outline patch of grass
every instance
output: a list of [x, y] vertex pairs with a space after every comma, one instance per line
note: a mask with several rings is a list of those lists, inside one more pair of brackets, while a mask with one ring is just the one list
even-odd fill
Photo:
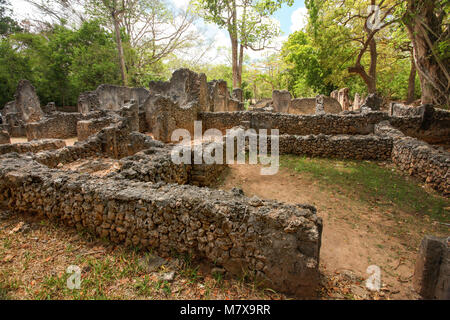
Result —
[[310, 158], [287, 155], [280, 156], [280, 165], [292, 169], [300, 173], [309, 175], [320, 183], [320, 185], [328, 188], [331, 187], [335, 189], [345, 191], [364, 201], [374, 202], [380, 206], [387, 206], [400, 208], [404, 211], [412, 213], [427, 214], [432, 218], [439, 221], [446, 222], [450, 221], [449, 206], [450, 208], [450, 200], [436, 194], [429, 193], [421, 187], [417, 181], [409, 177], [406, 177], [396, 170], [391, 168], [384, 167], [374, 161], [341, 160]]

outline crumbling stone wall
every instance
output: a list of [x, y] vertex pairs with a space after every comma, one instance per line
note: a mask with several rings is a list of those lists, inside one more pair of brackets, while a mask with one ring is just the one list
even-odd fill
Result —
[[320, 157], [344, 159], [371, 160], [385, 160], [390, 159], [393, 141], [391, 137], [381, 137], [374, 135], [326, 135], [320, 134], [318, 135], [308, 135], [304, 136], [292, 135], [281, 135], [279, 138], [279, 150], [280, 154], [285, 154], [304, 155], [314, 157]]
[[[298, 98], [292, 100], [290, 105], [289, 112], [290, 114], [307, 115], [314, 115], [315, 113], [316, 102], [316, 98]], [[333, 98], [328, 97], [324, 97], [324, 102], [323, 104], [325, 113], [329, 113], [336, 114], [340, 113], [342, 110], [341, 106], [337, 100]]]
[[291, 101], [292, 97], [289, 91], [285, 90], [274, 90], [272, 93], [273, 107], [275, 112], [288, 113], [290, 112]]
[[11, 153], [37, 153], [43, 151], [54, 150], [63, 148], [67, 145], [64, 140], [56, 139], [44, 139], [40, 140], [36, 140], [28, 142], [22, 143], [16, 143], [10, 144], [0, 145], [0, 155]]
[[402, 170], [421, 179], [433, 188], [441, 192], [446, 196], [450, 195], [450, 153], [445, 151], [434, 148], [427, 143], [411, 137], [406, 136], [400, 131], [392, 127], [389, 122], [383, 121], [375, 127], [375, 133], [381, 135], [392, 137], [393, 139], [392, 160], [394, 164]]
[[22, 137], [26, 136], [26, 132], [25, 125], [20, 114], [17, 112], [11, 112], [3, 115], [3, 123], [5, 127], [5, 128], [9, 133], [11, 137]]
[[199, 119], [203, 121], [203, 131], [212, 128], [216, 128], [225, 133], [226, 130], [243, 124], [244, 123], [249, 123], [251, 128], [258, 130], [261, 129], [279, 129], [280, 134], [302, 135], [315, 134], [325, 134], [329, 135], [338, 134], [368, 134], [373, 133], [375, 124], [383, 120], [389, 119], [386, 113], [380, 112], [374, 112], [364, 115], [360, 114], [340, 115], [329, 114], [321, 115], [295, 115], [276, 113], [248, 111], [242, 112], [231, 112], [209, 113], [203, 112], [199, 113]]
[[184, 108], [169, 98], [158, 95], [148, 99], [145, 104], [147, 112], [147, 123], [155, 139], [165, 142], [171, 142], [172, 132], [177, 129], [185, 129], [189, 131], [192, 136], [194, 133], [194, 123], [197, 119], [197, 115], [199, 111], [199, 107], [196, 104], [190, 107]]
[[103, 84], [98, 87], [96, 91], [100, 104], [100, 108], [108, 110], [117, 111], [124, 106], [123, 105], [131, 100], [135, 100], [138, 105], [143, 104], [149, 95], [149, 91], [144, 88], [134, 88], [119, 86], [109, 85]]
[[339, 102], [341, 106], [343, 111], [349, 110], [350, 105], [349, 90], [348, 88], [343, 88], [339, 90], [337, 94], [337, 99]]
[[46, 106], [42, 107], [42, 110], [45, 115], [49, 114], [53, 114], [52, 113], [57, 111], [56, 106], [57, 105], [53, 102], [49, 102]]
[[419, 250], [416, 261], [413, 282], [414, 289], [425, 299], [429, 299], [450, 300], [450, 238], [439, 238], [432, 236], [425, 236], [422, 241]]
[[82, 120], [77, 122], [77, 139], [78, 141], [82, 141], [86, 140], [91, 136], [97, 133], [102, 129], [112, 124], [115, 120], [113, 117], [103, 117], [101, 118], [96, 118], [88, 120]]
[[113, 241], [155, 250], [164, 257], [173, 250], [182, 254], [190, 252], [194, 257], [206, 258], [234, 274], [252, 272], [268, 286], [281, 291], [303, 296], [312, 296], [317, 288], [319, 277], [318, 267], [322, 224], [313, 207], [302, 205], [289, 205], [242, 196], [243, 195], [192, 186], [166, 185], [132, 181], [118, 177], [98, 178], [83, 174], [53, 170], [28, 159], [12, 154], [0, 159], [0, 201], [6, 201], [12, 210], [35, 212], [60, 220], [69, 225], [87, 229], [99, 236]]
[[81, 93], [78, 99], [78, 112], [84, 114], [98, 110], [118, 111], [125, 104], [131, 100], [135, 100], [140, 105], [142, 105], [150, 94], [148, 90], [144, 88], [134, 88], [119, 86], [105, 84], [101, 84], [95, 91]]
[[66, 147], [58, 150], [38, 153], [32, 157], [37, 161], [51, 168], [55, 168], [60, 164], [66, 164], [77, 160], [94, 156], [104, 156], [119, 159], [133, 155], [139, 151], [157, 146], [161, 146], [161, 142], [156, 141], [146, 135], [136, 132], [130, 132], [125, 119], [120, 121], [100, 130], [96, 135], [91, 136], [85, 141], [75, 143], [75, 145]]
[[20, 80], [17, 87], [15, 95], [15, 106], [25, 122], [32, 122], [39, 121], [44, 115], [42, 110], [40, 106], [40, 102], [38, 97], [32, 84], [27, 80]]
[[159, 82], [150, 90], [152, 93], [147, 99], [144, 104], [144, 108], [146, 112], [147, 125], [154, 135], [155, 139], [165, 142], [170, 142], [172, 133], [175, 129], [187, 129], [193, 136], [194, 130], [194, 121], [197, 120], [197, 116], [199, 111], [208, 109], [208, 101], [206, 79], [205, 74], [198, 74], [187, 69], [178, 69], [173, 74], [169, 83], [163, 84]]
[[233, 95], [231, 96], [227, 86], [227, 82], [224, 80], [215, 80], [208, 82], [208, 100], [209, 108], [201, 110], [203, 111], [218, 112], [229, 112], [245, 110], [242, 101], [243, 101], [243, 93], [242, 89], [237, 88], [233, 90]]
[[410, 107], [395, 103], [391, 103], [389, 110], [389, 114], [392, 116], [391, 124], [402, 131], [405, 134], [425, 141], [432, 144], [447, 143], [450, 139], [450, 111], [436, 108], [430, 105], [422, 105], [418, 107]]
[[83, 116], [79, 113], [71, 113], [55, 112], [38, 122], [31, 122], [26, 124], [26, 135], [28, 140], [41, 139], [47, 138], [64, 139], [75, 137], [77, 136], [77, 122], [83, 119]]
[[4, 129], [0, 130], [0, 145], [3, 144], [9, 144], [11, 142], [9, 133], [5, 130]]

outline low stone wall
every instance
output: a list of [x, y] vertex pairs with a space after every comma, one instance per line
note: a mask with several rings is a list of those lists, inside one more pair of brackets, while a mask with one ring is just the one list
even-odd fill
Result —
[[82, 141], [86, 140], [91, 136], [97, 133], [102, 129], [109, 126], [114, 120], [112, 117], [103, 117], [101, 118], [86, 120], [78, 121], [76, 131], [77, 129], [77, 139], [78, 141]]
[[196, 257], [207, 259], [234, 274], [253, 273], [267, 286], [302, 297], [314, 296], [319, 280], [319, 254], [321, 242], [322, 222], [317, 216], [314, 207], [303, 205], [289, 205], [276, 202], [244, 197], [239, 193], [232, 193], [185, 185], [166, 185], [132, 181], [118, 177], [97, 178], [84, 174], [52, 170], [30, 159], [12, 154], [8, 157], [0, 158], [0, 201], [5, 201], [12, 210], [19, 212], [35, 212], [63, 222], [68, 225], [86, 229], [103, 238], [107, 238], [114, 242], [155, 250], [162, 256], [167, 256], [173, 251], [183, 254], [189, 253]]
[[[305, 115], [309, 114], [312, 115], [316, 114], [316, 98], [298, 98], [292, 100], [290, 105], [289, 112], [291, 114]], [[324, 97], [324, 111], [327, 113], [337, 114], [343, 111], [341, 105], [336, 99], [328, 97]]]
[[225, 133], [226, 130], [241, 125], [245, 123], [249, 123], [250, 127], [257, 130], [262, 129], [279, 129], [280, 134], [302, 135], [315, 134], [324, 134], [328, 135], [339, 134], [349, 134], [354, 135], [359, 134], [363, 135], [373, 133], [375, 124], [388, 118], [387, 114], [382, 112], [370, 112], [364, 115], [360, 114], [340, 115], [331, 114], [319, 115], [292, 115], [288, 114], [264, 112], [245, 111], [243, 112], [227, 112], [213, 113], [203, 112], [199, 113], [199, 117], [203, 122], [203, 130], [214, 128], [218, 129]]
[[[194, 185], [203, 187], [212, 185], [217, 179], [226, 167], [225, 158], [223, 158], [223, 164], [195, 164], [194, 157], [194, 149], [191, 149], [190, 163], [184, 163], [176, 164], [172, 159], [171, 153], [174, 148], [171, 146], [165, 146], [161, 147], [155, 147], [144, 150], [134, 155], [121, 160], [121, 167], [118, 172], [123, 178], [140, 181], [157, 183], [162, 181], [167, 183], [186, 184]], [[225, 156], [225, 144], [220, 144], [224, 154]], [[204, 150], [209, 143], [203, 143], [203, 150]]]
[[294, 135], [281, 135], [279, 143], [280, 154], [285, 154], [304, 155], [314, 157], [320, 157], [346, 159], [369, 160], [385, 160], [390, 159], [393, 142], [393, 139], [389, 137], [380, 137], [372, 134], [370, 135], [315, 135], [300, 136]]
[[1, 129], [0, 132], [0, 145], [4, 144], [8, 144], [11, 143], [10, 136], [8, 132], [9, 131], [7, 131], [3, 129]]
[[56, 112], [38, 122], [34, 122], [26, 124], [26, 133], [28, 140], [41, 139], [47, 138], [64, 139], [75, 137], [77, 136], [77, 122], [83, 119], [83, 116], [79, 113], [68, 113]]
[[406, 135], [420, 139], [432, 144], [447, 143], [450, 139], [450, 111], [436, 108], [430, 105], [424, 105], [417, 107], [410, 107], [399, 104], [392, 103], [389, 110], [389, 114], [391, 115], [391, 124], [400, 130]]
[[9, 153], [26, 153], [30, 152], [33, 153], [37, 153], [42, 151], [55, 150], [63, 148], [67, 145], [64, 140], [56, 139], [42, 139], [44, 140], [39, 140], [22, 143], [18, 143], [10, 144], [0, 145], [0, 156]]
[[433, 188], [441, 192], [446, 196], [450, 196], [450, 153], [442, 150], [439, 150], [424, 142], [414, 138], [406, 136], [400, 131], [394, 128], [387, 122], [382, 122], [376, 126], [375, 133], [381, 135], [393, 137], [392, 162], [402, 170], [421, 179]]
[[66, 147], [62, 149], [49, 152], [42, 152], [33, 156], [35, 160], [49, 167], [54, 168], [61, 164], [66, 164], [77, 160], [94, 156], [104, 156], [119, 159], [133, 155], [139, 151], [157, 146], [162, 146], [162, 143], [154, 140], [150, 137], [137, 132], [132, 132], [127, 128], [126, 121], [123, 121], [102, 129], [98, 134], [91, 136], [86, 140], [82, 142], [76, 142], [75, 145]]

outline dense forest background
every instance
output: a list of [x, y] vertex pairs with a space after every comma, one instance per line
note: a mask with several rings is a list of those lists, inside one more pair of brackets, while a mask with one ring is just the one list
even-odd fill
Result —
[[[293, 1], [209, 0], [194, 0], [186, 10], [179, 10], [162, 0], [66, 0], [28, 1], [36, 10], [48, 15], [49, 21], [15, 21], [8, 0], [0, 0], [0, 107], [12, 100], [18, 81], [24, 78], [33, 83], [43, 104], [53, 101], [59, 106], [76, 105], [78, 95], [84, 91], [93, 90], [102, 83], [147, 87], [149, 80], [167, 80], [175, 69], [182, 67], [205, 73], [209, 79], [224, 79], [231, 87], [242, 87], [246, 100], [270, 97], [273, 89], [287, 89], [296, 97], [310, 97], [319, 94], [329, 94], [338, 88], [349, 87], [351, 96], [357, 93], [363, 95], [376, 91], [388, 99], [412, 102], [425, 93], [433, 102], [445, 105], [448, 101], [448, 76], [450, 56], [448, 1], [417, 0], [401, 1], [365, 1], [349, 0], [305, 1], [308, 12], [308, 20], [304, 29], [290, 34], [278, 50], [270, 50], [272, 41], [281, 37], [279, 26], [270, 22], [270, 16], [284, 4], [291, 5]], [[223, 49], [221, 53], [229, 63], [220, 63], [201, 59], [212, 47], [223, 45], [207, 41], [198, 35], [203, 31], [193, 26], [198, 19], [217, 25], [227, 31], [230, 37], [231, 49]], [[427, 54], [420, 53], [421, 44], [417, 36], [421, 12], [432, 13], [430, 22], [424, 20], [422, 32], [430, 34], [424, 45], [429, 45]], [[251, 59], [248, 54], [252, 50], [268, 52], [260, 60]], [[378, 5], [382, 13], [368, 10], [371, 5]], [[383, 22], [375, 26], [378, 18]]]

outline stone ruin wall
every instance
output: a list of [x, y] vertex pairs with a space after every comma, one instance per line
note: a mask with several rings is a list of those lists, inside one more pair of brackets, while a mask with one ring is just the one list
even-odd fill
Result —
[[375, 134], [391, 137], [393, 139], [392, 158], [393, 163], [401, 170], [420, 179], [437, 191], [442, 192], [444, 196], [450, 196], [450, 153], [442, 150], [437, 149], [422, 141], [405, 135], [400, 131], [391, 126], [388, 122], [382, 122], [375, 127]]
[[0, 145], [0, 155], [11, 153], [37, 153], [43, 151], [55, 150], [66, 147], [66, 144], [64, 140], [56, 139], [44, 139], [40, 140], [37, 140], [29, 142], [8, 144]]
[[144, 88], [135, 88], [103, 84], [98, 87], [95, 91], [85, 92], [80, 95], [78, 101], [78, 113], [87, 114], [93, 111], [103, 110], [112, 111], [118, 111], [125, 104], [131, 100], [137, 101], [138, 105], [142, 105], [149, 95], [149, 91]]
[[[312, 115], [316, 114], [316, 98], [298, 98], [292, 100], [290, 105], [289, 112], [290, 114], [307, 115]], [[332, 98], [328, 97], [324, 97], [324, 102], [323, 104], [325, 113], [337, 114], [343, 111], [338, 101]]]
[[78, 113], [68, 113], [56, 112], [50, 115], [49, 115], [38, 122], [33, 122], [27, 123], [25, 127], [27, 139], [30, 141], [36, 139], [52, 138], [59, 139], [63, 139], [72, 138], [77, 136], [77, 122], [83, 119], [82, 115]]
[[[190, 185], [165, 184], [167, 178], [169, 183], [186, 182], [186, 168], [180, 167], [178, 179], [173, 174], [174, 170], [167, 170], [172, 176], [161, 175], [169, 161], [169, 149], [161, 143], [136, 132], [131, 133], [125, 120], [121, 126], [117, 124], [104, 129], [97, 135], [72, 147], [38, 153], [31, 158], [10, 154], [0, 158], [0, 200], [6, 201], [11, 209], [44, 214], [51, 218], [60, 219], [68, 225], [87, 229], [101, 237], [131, 245], [157, 250], [162, 255], [167, 255], [173, 250], [179, 253], [189, 253], [216, 263], [232, 273], [252, 272], [270, 287], [299, 296], [311, 296], [317, 287], [320, 243], [322, 224], [313, 207], [302, 205], [287, 205], [272, 201], [264, 201], [257, 198], [248, 198], [240, 194], [195, 187]], [[63, 160], [69, 162], [87, 156], [91, 153], [130, 157], [123, 159], [123, 167], [116, 173], [110, 173], [106, 178], [95, 178], [86, 174], [51, 170], [40, 162], [56, 168]], [[138, 136], [147, 142], [140, 145], [144, 151], [134, 154], [138, 149], [117, 154], [113, 150], [112, 141], [121, 146], [134, 143], [132, 136]]]
[[9, 135], [8, 131], [0, 127], [0, 145], [7, 144], [11, 143], [10, 135]]
[[280, 150], [280, 154], [289, 154], [313, 157], [319, 157], [343, 159], [370, 160], [387, 160], [391, 158], [392, 142], [392, 138], [384, 137], [379, 137], [375, 135], [321, 135], [309, 135], [305, 136], [291, 135], [281, 135], [279, 138]]
[[425, 299], [429, 299], [450, 300], [450, 238], [440, 238], [427, 235], [422, 239], [417, 256], [413, 279], [413, 288]]
[[263, 129], [279, 129], [280, 134], [302, 135], [315, 134], [324, 134], [328, 135], [341, 134], [368, 134], [373, 133], [374, 125], [379, 122], [389, 118], [386, 113], [378, 112], [374, 112], [364, 115], [360, 114], [350, 115], [335, 115], [331, 114], [319, 115], [294, 115], [279, 113], [260, 112], [244, 111], [245, 112], [200, 113], [199, 118], [202, 122], [204, 131], [215, 127], [224, 133], [228, 129], [241, 125], [247, 126], [256, 130]]

